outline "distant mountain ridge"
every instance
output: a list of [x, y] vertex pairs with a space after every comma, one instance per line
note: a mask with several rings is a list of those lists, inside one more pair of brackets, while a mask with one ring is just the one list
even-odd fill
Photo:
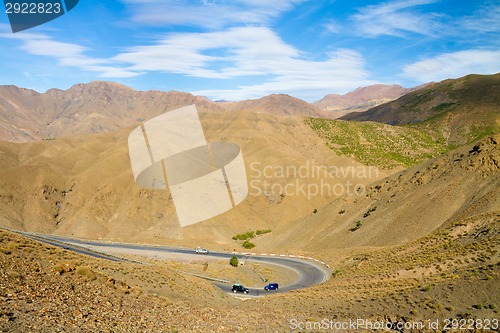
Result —
[[189, 93], [174, 91], [163, 92], [159, 91], [138, 91], [118, 83], [99, 81], [95, 81], [87, 84], [76, 84], [67, 90], [51, 89], [44, 93], [39, 93], [35, 91], [14, 86], [0, 86], [0, 141], [22, 142], [43, 140], [59, 137], [112, 131], [134, 125], [168, 111], [188, 105], [195, 104], [200, 112], [234, 112], [248, 110], [252, 112], [261, 112], [284, 116], [306, 116], [323, 117], [328, 116], [322, 110], [302, 100], [286, 95], [270, 95], [260, 99], [237, 102], [214, 102], [206, 97], [193, 95]]
[[365, 111], [372, 107], [391, 101], [404, 95], [421, 87], [405, 88], [399, 85], [394, 85], [376, 84], [364, 87], [360, 87], [350, 92], [343, 95], [334, 94], [330, 94], [315, 102], [312, 104], [328, 112], [334, 114], [334, 117], [339, 117], [354, 111]]
[[359, 121], [372, 121], [394, 125], [410, 125], [425, 128], [429, 132], [434, 132], [436, 140], [444, 140], [450, 143], [459, 145], [475, 141], [493, 133], [497, 133], [500, 128], [500, 73], [492, 75], [470, 75], [457, 79], [451, 79], [436, 83], [430, 84], [421, 89], [409, 93], [393, 101], [370, 109], [364, 112], [354, 112], [339, 118], [344, 120]]
[[86, 84], [77, 84], [67, 90], [51, 89], [44, 93], [39, 93], [35, 91], [14, 86], [0, 86], [0, 140], [17, 142], [34, 141], [56, 137], [112, 131], [132, 125], [153, 117], [167, 111], [190, 104], [197, 104], [199, 111], [207, 111], [222, 112], [223, 110], [214, 103], [204, 98], [187, 93], [172, 91], [167, 92], [151, 91], [141, 92], [117, 83], [96, 81]]
[[261, 112], [265, 112], [276, 115], [291, 116], [325, 117], [328, 117], [328, 113], [313, 105], [297, 98], [284, 94], [272, 94], [259, 99], [239, 101], [240, 102], [223, 102], [217, 103], [229, 111], [242, 111]]
[[[187, 105], [196, 104], [199, 111], [215, 113], [238, 112], [268, 113], [277, 116], [284, 116], [324, 118], [336, 118], [359, 121], [373, 121], [396, 125], [415, 124], [430, 118], [439, 121], [431, 126], [436, 132], [435, 137], [460, 144], [471, 142], [494, 132], [492, 128], [499, 126], [497, 117], [500, 92], [499, 88], [500, 74], [490, 76], [471, 75], [460, 79], [428, 84], [423, 87], [406, 88], [396, 85], [374, 85], [360, 88], [344, 95], [331, 94], [312, 104], [285, 94], [274, 94], [257, 99], [234, 102], [214, 102], [206, 97], [178, 91], [138, 91], [118, 83], [99, 81], [75, 85], [67, 90], [51, 89], [44, 93], [14, 86], [0, 86], [0, 141], [22, 142], [35, 141], [60, 137], [112, 131], [135, 125], [162, 113]], [[480, 112], [474, 119], [478, 126], [469, 119], [470, 112]], [[365, 112], [352, 112], [366, 109], [370, 109]], [[385, 103], [400, 96], [397, 100]]]

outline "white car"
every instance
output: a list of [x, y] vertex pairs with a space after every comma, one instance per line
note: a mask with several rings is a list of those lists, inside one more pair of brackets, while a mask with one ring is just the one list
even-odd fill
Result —
[[197, 248], [196, 249], [196, 253], [199, 254], [208, 254], [209, 252], [209, 251], [203, 248], [199, 247]]

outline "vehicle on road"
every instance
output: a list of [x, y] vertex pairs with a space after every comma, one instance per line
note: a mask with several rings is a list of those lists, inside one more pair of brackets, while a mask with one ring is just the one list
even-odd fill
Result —
[[208, 254], [209, 252], [208, 250], [200, 247], [197, 247], [196, 249], [196, 253], [199, 254]]
[[234, 293], [239, 292], [241, 292], [245, 294], [249, 293], [249, 289], [244, 287], [243, 285], [239, 284], [234, 284], [232, 288], [232, 290]]
[[268, 291], [273, 290], [278, 290], [279, 286], [278, 283], [271, 283], [267, 285], [264, 288], [264, 290]]

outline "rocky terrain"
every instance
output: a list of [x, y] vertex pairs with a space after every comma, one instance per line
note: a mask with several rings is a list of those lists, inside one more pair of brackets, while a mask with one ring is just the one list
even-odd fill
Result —
[[245, 111], [285, 116], [305, 116], [324, 117], [329, 115], [318, 108], [299, 99], [286, 95], [271, 95], [258, 100], [216, 103], [206, 98], [182, 92], [138, 91], [117, 83], [100, 81], [96, 81], [85, 84], [77, 84], [66, 90], [51, 89], [44, 93], [39, 93], [35, 91], [14, 86], [0, 86], [0, 140], [14, 142], [24, 142], [44, 140], [76, 135], [109, 132], [137, 124], [165, 112], [187, 105], [196, 104], [198, 111], [215, 113]]
[[[425, 236], [445, 226], [462, 222], [482, 224], [500, 213], [500, 135], [483, 139], [478, 143], [464, 147], [389, 176], [362, 189], [357, 193], [339, 198], [306, 217], [272, 232], [281, 235], [280, 240], [268, 238], [276, 249], [299, 249], [315, 252], [333, 251], [338, 248], [349, 248], [355, 246], [377, 247], [404, 244]], [[260, 242], [265, 242], [266, 238], [261, 238]]]
[[[356, 319], [423, 325], [396, 330], [402, 332], [444, 332], [446, 320], [497, 320], [500, 303], [500, 142], [498, 108], [498, 75], [468, 77], [436, 83], [365, 112], [347, 116], [359, 121], [322, 119], [324, 111], [287, 95], [273, 95], [253, 101], [215, 103], [186, 93], [138, 92], [123, 86], [101, 82], [75, 86], [66, 91], [51, 90], [44, 94], [13, 87], [0, 87], [0, 136], [7, 141], [0, 142], [0, 225], [14, 229], [86, 238], [190, 247], [201, 245], [212, 250], [242, 250], [242, 243], [232, 237], [256, 229], [271, 230], [251, 239], [258, 252], [295, 254], [315, 257], [331, 266], [332, 277], [319, 286], [256, 298], [231, 297], [209, 282], [179, 271], [189, 271], [253, 283], [261, 268], [208, 262], [201, 259], [180, 263], [133, 257], [143, 263], [126, 262], [118, 263], [69, 252], [0, 228], [0, 331], [13, 332], [313, 332], [321, 329], [294, 326], [294, 323], [340, 323]], [[231, 141], [241, 146], [246, 166], [250, 194], [244, 202], [224, 215], [180, 229], [168, 192], [141, 189], [135, 184], [129, 164], [127, 138], [132, 128], [146, 119], [176, 107], [196, 102], [207, 141]], [[278, 270], [272, 276], [281, 281], [289, 279]], [[361, 326], [355, 332], [374, 332]], [[476, 326], [462, 331], [482, 331]], [[262, 187], [267, 180], [273, 187]], [[437, 320], [438, 327], [428, 326]]]
[[457, 79], [451, 79], [436, 83], [430, 84], [418, 90], [407, 94], [394, 101], [373, 108], [365, 112], [357, 112], [341, 117], [341, 119], [355, 121], [373, 121], [396, 125], [406, 125], [410, 124], [414, 127], [421, 128], [433, 133], [434, 140], [456, 145], [461, 145], [479, 140], [486, 135], [496, 133], [500, 127], [499, 107], [500, 99], [500, 74], [492, 75], [470, 75]]
[[[296, 182], [295, 170], [303, 169], [307, 176], [301, 183], [328, 181], [330, 183], [355, 182], [350, 174], [333, 179], [324, 174], [313, 174], [313, 170], [320, 165], [332, 165], [349, 168], [363, 167], [360, 163], [348, 158], [335, 155], [302, 119], [274, 117], [266, 113], [239, 112], [226, 114], [202, 113], [201, 120], [208, 141], [228, 141], [236, 143], [242, 148], [249, 182], [249, 194], [247, 199], [235, 209], [203, 223], [181, 228], [177, 219], [173, 205], [165, 191], [145, 190], [135, 184], [130, 167], [127, 140], [130, 129], [21, 144], [0, 142], [0, 220], [1, 225], [17, 229], [87, 238], [102, 238], [127, 241], [139, 241], [179, 244], [184, 241], [191, 246], [207, 244], [232, 249], [235, 243], [231, 238], [234, 234], [246, 232], [249, 225], [255, 229], [274, 229], [278, 225], [306, 215], [317, 207], [323, 206], [338, 195], [332, 192], [314, 196], [299, 191], [300, 187], [294, 187], [285, 194], [282, 186]], [[372, 167], [372, 172], [355, 183], [367, 184], [386, 175]], [[276, 175], [272, 170], [278, 171], [285, 167], [292, 171]], [[275, 191], [268, 188], [275, 184]]]
[[306, 102], [291, 96], [283, 94], [275, 94], [254, 100], [247, 100], [236, 102], [223, 102], [217, 103], [225, 109], [234, 112], [247, 111], [260, 113], [263, 112], [275, 115], [283, 116], [318, 117], [330, 117], [330, 114], [315, 106]]
[[[264, 313], [260, 311], [245, 312], [241, 307], [242, 301], [228, 296], [205, 281], [162, 268], [149, 265], [115, 263], [79, 255], [33, 241], [5, 231], [0, 231], [0, 304], [0, 330], [4, 332], [232, 332], [267, 331], [279, 328], [283, 323], [277, 318], [262, 320]], [[252, 321], [252, 329], [247, 325]]]
[[200, 112], [207, 111], [219, 112], [224, 111], [210, 100], [183, 92], [137, 91], [123, 85], [110, 82], [97, 81], [86, 84], [77, 84], [67, 90], [51, 89], [44, 93], [39, 93], [32, 90], [11, 86], [0, 86], [0, 139], [4, 141], [23, 142], [53, 139], [57, 137], [72, 136], [82, 134], [109, 132], [136, 124], [168, 111], [187, 105], [196, 104]]
[[391, 85], [377, 84], [364, 87], [360, 87], [351, 92], [342, 95], [336, 94], [330, 94], [315, 102], [313, 104], [330, 114], [330, 117], [337, 118], [352, 112], [362, 112], [374, 107], [396, 99], [403, 95], [422, 87], [408, 88], [404, 88], [399, 85]]

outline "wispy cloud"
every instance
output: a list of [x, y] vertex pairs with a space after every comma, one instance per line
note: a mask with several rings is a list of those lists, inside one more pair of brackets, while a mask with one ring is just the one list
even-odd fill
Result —
[[226, 31], [216, 32], [172, 34], [153, 45], [132, 47], [126, 52], [116, 56], [113, 60], [122, 64], [132, 71], [150, 71], [180, 74], [199, 78], [226, 79], [254, 76], [263, 79], [262, 84], [242, 86], [234, 90], [205, 90], [195, 92], [213, 97], [229, 99], [237, 99], [262, 96], [267, 94], [280, 92], [295, 93], [302, 98], [311, 98], [306, 91], [315, 91], [314, 96], [318, 97], [318, 91], [329, 93], [333, 91], [352, 89], [368, 82], [368, 74], [364, 67], [364, 60], [360, 54], [351, 50], [338, 50], [326, 55], [326, 60], [314, 61], [308, 58], [304, 52], [287, 44], [269, 28], [261, 27], [245, 27], [243, 28], [233, 28]]
[[437, 14], [420, 12], [416, 7], [434, 3], [438, 0], [400, 0], [398, 1], [387, 2], [376, 5], [372, 5], [358, 9], [358, 13], [352, 16], [353, 22], [358, 33], [369, 37], [375, 37], [383, 35], [403, 36], [407, 33], [414, 33], [424, 35], [432, 35], [439, 29], [440, 25]]
[[323, 27], [327, 33], [337, 33], [341, 32], [341, 27], [336, 21], [332, 19], [331, 21], [330, 19], [327, 23], [323, 24]]
[[276, 0], [272, 1], [254, 0], [240, 0], [226, 1], [206, 0], [200, 1], [178, 0], [120, 0], [129, 7], [132, 21], [139, 24], [158, 26], [188, 26], [210, 28], [220, 28], [233, 25], [250, 24], [266, 24], [272, 19], [296, 5], [311, 0]]
[[85, 54], [89, 49], [78, 44], [56, 41], [46, 35], [38, 33], [23, 32], [15, 34], [5, 33], [0, 33], [0, 38], [14, 39], [21, 41], [20, 49], [24, 50], [26, 53], [37, 56], [43, 56], [55, 58], [60, 66], [73, 67], [77, 67], [87, 71], [99, 72], [101, 77], [125, 78], [139, 75], [140, 73], [127, 70], [113, 65], [109, 59], [97, 58], [89, 56]]
[[319, 93], [344, 92], [359, 86], [374, 82], [367, 79], [368, 75], [363, 57], [357, 52], [346, 49], [340, 49], [325, 55], [323, 60], [313, 60], [304, 52], [286, 43], [271, 29], [264, 27], [238, 27], [222, 31], [198, 33], [177, 33], [169, 34], [152, 45], [133, 46], [115, 56], [104, 58], [88, 56], [93, 51], [79, 44], [60, 42], [38, 33], [0, 34], [0, 38], [9, 38], [21, 41], [20, 48], [29, 54], [55, 58], [60, 66], [75, 67], [85, 71], [98, 72], [100, 77], [111, 78], [126, 78], [151, 73], [177, 74], [202, 79], [222, 80], [233, 79], [237, 81], [242, 78], [255, 77], [262, 83], [251, 85], [243, 85], [232, 90], [214, 89], [197, 92], [208, 96], [229, 99], [239, 99], [261, 97], [270, 93], [289, 93], [305, 99], [317, 98]]
[[435, 57], [419, 61], [404, 67], [403, 71], [403, 75], [407, 77], [423, 83], [433, 81], [439, 81], [450, 78], [457, 78], [471, 73], [480, 74], [488, 74], [500, 72], [500, 50], [493, 51], [485, 50], [467, 50], [458, 52], [441, 54]]
[[500, 32], [500, 4], [488, 4], [483, 6], [473, 15], [464, 17], [460, 21], [460, 26], [465, 29], [477, 33], [483, 33]]
[[126, 63], [131, 70], [145, 71], [156, 71], [181, 74], [203, 78], [230, 78], [239, 76], [258, 75], [266, 75], [275, 68], [283, 67], [279, 61], [300, 56], [300, 51], [286, 44], [273, 32], [267, 28], [259, 27], [246, 27], [244, 28], [233, 28], [226, 31], [213, 32], [172, 34], [152, 45], [131, 47], [125, 52], [114, 57], [115, 61]]

